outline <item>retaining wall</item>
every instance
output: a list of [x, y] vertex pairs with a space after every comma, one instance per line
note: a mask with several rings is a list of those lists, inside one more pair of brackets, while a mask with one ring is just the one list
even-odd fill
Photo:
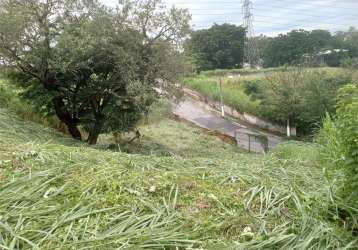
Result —
[[[224, 105], [224, 110], [226, 114], [232, 117], [243, 121], [260, 128], [266, 130], [273, 132], [277, 132], [286, 135], [287, 131], [287, 127], [264, 120], [263, 119], [247, 113], [245, 112], [239, 112], [235, 109], [226, 105]], [[197, 92], [187, 88], [184, 88], [184, 92], [188, 95], [197, 100], [204, 102], [210, 106], [211, 107], [221, 112], [221, 105], [219, 102], [212, 100], [207, 97], [204, 96]], [[295, 127], [291, 127], [291, 135], [293, 136], [297, 136], [297, 132]]]

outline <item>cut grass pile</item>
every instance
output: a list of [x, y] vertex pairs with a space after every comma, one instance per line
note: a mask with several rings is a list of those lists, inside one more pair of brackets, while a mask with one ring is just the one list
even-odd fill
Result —
[[[23, 121], [5, 109], [0, 109], [0, 249], [339, 249], [353, 249], [355, 245], [351, 233], [331, 217], [330, 207], [332, 186], [325, 182], [323, 169], [318, 165], [316, 145], [292, 143], [279, 146], [275, 152], [263, 156], [239, 152], [236, 148], [224, 144], [215, 137], [200, 134], [199, 130], [170, 120], [164, 120], [141, 128], [144, 135], [141, 143], [143, 148], [130, 154], [108, 150], [104, 144], [97, 147], [90, 147], [63, 137], [52, 130], [30, 122]], [[101, 142], [106, 143], [111, 138], [103, 137]], [[149, 151], [156, 144], [160, 149]]]
[[130, 134], [124, 137], [119, 144], [114, 144], [112, 135], [104, 135], [100, 137], [100, 148], [108, 148], [107, 144], [111, 144], [110, 148], [127, 153], [134, 154], [148, 155], [165, 156], [171, 156], [179, 158], [183, 158], [206, 157], [211, 158], [219, 155], [227, 159], [235, 157], [243, 152], [245, 152], [235, 145], [228, 144], [216, 137], [210, 136], [210, 132], [199, 128], [189, 127], [187, 124], [181, 123], [171, 119], [161, 119], [139, 127], [140, 134], [143, 134], [142, 138], [131, 143], [126, 143], [134, 137]]

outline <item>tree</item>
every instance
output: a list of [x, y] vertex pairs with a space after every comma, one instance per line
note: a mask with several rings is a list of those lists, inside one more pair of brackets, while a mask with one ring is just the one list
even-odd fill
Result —
[[95, 144], [100, 133], [115, 131], [127, 131], [132, 129], [156, 98], [155, 86], [168, 90], [173, 89], [173, 83], [181, 72], [182, 65], [180, 59], [174, 66], [171, 58], [179, 54], [177, 46], [189, 30], [189, 16], [186, 11], [175, 9], [166, 12], [160, 0], [121, 1], [117, 13], [102, 6], [97, 1], [81, 0], [74, 1], [58, 0], [26, 0], [22, 1], [2, 0], [0, 7], [0, 55], [8, 65], [17, 69], [17, 76], [21, 76], [27, 88], [25, 95], [35, 103], [37, 107], [46, 107], [45, 112], [55, 114], [67, 127], [73, 138], [82, 139], [79, 127], [84, 128], [89, 134], [87, 139], [90, 144]]
[[288, 125], [296, 125], [299, 121], [299, 117], [301, 104], [302, 94], [300, 90], [300, 85], [302, 81], [303, 77], [302, 70], [296, 69], [289, 72], [284, 72], [271, 75], [267, 76], [267, 87], [265, 91], [265, 98], [262, 104], [263, 108], [262, 111], [264, 116], [272, 118], [279, 122], [283, 123], [287, 122]]
[[310, 32], [310, 40], [312, 41], [313, 45], [313, 50], [317, 52], [318, 51], [326, 49], [333, 49], [332, 44], [332, 39], [333, 39], [332, 35], [329, 31], [325, 30], [314, 30]]
[[201, 30], [192, 32], [191, 36], [186, 45], [187, 52], [193, 59], [199, 71], [203, 70], [236, 68], [241, 67], [243, 63], [244, 53], [245, 29], [242, 27], [229, 24], [224, 24], [220, 25], [216, 24], [206, 30]]
[[284, 35], [280, 34], [279, 36], [272, 39], [270, 44], [268, 45], [264, 54], [264, 65], [267, 67], [274, 67], [281, 66], [287, 64], [297, 64], [301, 62], [304, 54], [309, 54], [315, 51], [315, 45], [310, 36], [310, 32], [303, 30], [294, 30]]
[[342, 49], [347, 49], [351, 58], [358, 57], [358, 32], [357, 28], [352, 27], [346, 32], [340, 31], [335, 34], [334, 39], [336, 47]]
[[[340, 65], [340, 61], [348, 56], [349, 58], [358, 57], [358, 33], [355, 28], [351, 28], [346, 32], [337, 32], [334, 36], [328, 30], [314, 30], [310, 31], [302, 30], [294, 30], [286, 34], [281, 34], [274, 38], [256, 37], [257, 41], [260, 41], [265, 45], [260, 47], [263, 49], [262, 57], [265, 67], [274, 67], [281, 66], [286, 64], [291, 65], [296, 65], [304, 62], [304, 58], [315, 58], [324, 57], [324, 61], [327, 65], [336, 67]], [[326, 50], [330, 50], [330, 54], [325, 54]]]
[[286, 64], [291, 65], [296, 65], [302, 62], [305, 56], [312, 56], [323, 50], [328, 49], [333, 49], [332, 44], [333, 38], [330, 32], [325, 30], [315, 30], [311, 31], [301, 30], [294, 30], [286, 34], [282, 34], [270, 40], [263, 53], [264, 61], [266, 67], [272, 67], [281, 66]]
[[321, 126], [324, 115], [327, 113], [333, 114], [335, 111], [336, 99], [336, 95], [339, 88], [347, 83], [352, 81], [351, 77], [345, 73], [341, 75], [332, 76], [323, 72], [316, 72], [299, 68], [292, 68], [285, 72], [278, 72], [267, 76], [266, 81], [259, 85], [261, 91], [259, 94], [262, 100], [260, 113], [268, 119], [285, 124], [288, 120], [290, 124], [296, 126], [299, 134], [303, 135], [307, 134], [311, 134]]
[[272, 37], [268, 37], [263, 35], [259, 35], [261, 36], [252, 37], [252, 43], [256, 45], [257, 46], [257, 50], [258, 56], [261, 62], [262, 61], [263, 61], [265, 57], [265, 52], [270, 45], [273, 38]]

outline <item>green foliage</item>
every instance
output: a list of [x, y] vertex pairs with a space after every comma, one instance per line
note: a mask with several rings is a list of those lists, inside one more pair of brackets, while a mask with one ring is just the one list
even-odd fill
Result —
[[290, 32], [286, 35], [280, 35], [272, 40], [269, 46], [266, 48], [264, 60], [265, 67], [274, 67], [281, 66], [287, 64], [291, 64], [300, 62], [304, 54], [312, 52], [314, 50], [314, 46], [310, 39], [310, 34], [308, 31], [300, 30]]
[[[242, 112], [247, 112], [270, 121], [286, 125], [287, 120], [290, 120], [291, 125], [297, 126], [299, 135], [311, 135], [316, 132], [322, 124], [323, 118], [327, 112], [331, 114], [335, 114], [336, 94], [338, 89], [347, 83], [352, 81], [352, 72], [344, 70], [338, 70], [329, 68], [323, 69], [316, 69], [294, 68], [293, 67], [273, 70], [268, 69], [259, 74], [254, 71], [244, 71], [241, 77], [236, 76], [223, 78], [223, 95], [224, 103]], [[228, 71], [222, 70], [205, 72], [195, 77], [188, 77], [183, 80], [184, 85], [195, 90], [212, 99], [220, 102], [219, 81], [218, 77], [226, 74]], [[218, 76], [214, 77], [216, 71]], [[249, 72], [253, 72], [250, 76]]]
[[[223, 89], [222, 93], [225, 104], [234, 108], [242, 112], [249, 112], [253, 113], [257, 110], [259, 103], [256, 101], [251, 100], [249, 96], [244, 93], [243, 89], [238, 86], [236, 81], [227, 79], [223, 83]], [[192, 78], [187, 78], [183, 80], [183, 84], [188, 87], [191, 88], [216, 101], [220, 101], [221, 97], [220, 96], [219, 79], [215, 78], [210, 78], [203, 76], [200, 76]]]
[[[263, 59], [265, 67], [274, 67], [286, 65], [295, 65], [305, 63], [311, 64], [316, 66], [321, 64], [325, 64], [332, 67], [336, 67], [341, 64], [341, 60], [347, 57], [350, 58], [357, 57], [358, 53], [358, 32], [354, 27], [345, 32], [338, 32], [334, 35], [326, 30], [318, 30], [308, 31], [300, 29], [301, 30], [294, 30], [285, 34], [281, 34], [274, 38], [262, 37], [255, 38], [261, 52], [261, 58]], [[326, 50], [330, 50], [330, 54], [325, 54]], [[335, 51], [337, 49], [340, 51]]]
[[229, 75], [237, 76], [240, 75], [245, 76], [249, 75], [253, 75], [257, 74], [260, 75], [260, 74], [273, 72], [285, 70], [285, 68], [283, 67], [276, 67], [276, 68], [256, 69], [217, 69], [205, 71], [200, 72], [200, 75], [208, 77], [226, 77]]
[[351, 58], [358, 57], [358, 32], [357, 28], [353, 27], [352, 27], [347, 31], [340, 31], [336, 33], [335, 38], [335, 42], [337, 47], [347, 49]]
[[331, 76], [330, 72], [318, 71], [313, 71], [302, 69], [296, 69], [289, 72], [277, 73], [270, 75], [267, 79], [261, 98], [262, 104], [260, 107], [260, 113], [265, 117], [274, 121], [284, 123], [288, 120], [298, 128], [299, 133], [304, 134], [308, 134], [314, 132], [320, 127], [323, 117], [327, 112], [333, 114], [335, 111], [335, 99], [336, 93], [339, 87], [351, 81], [350, 76], [344, 73]]
[[[48, 115], [44, 116], [43, 113], [39, 112], [32, 104], [28, 102], [23, 98], [20, 97], [23, 95], [19, 88], [15, 88], [10, 84], [9, 84], [7, 80], [3, 80], [2, 81], [0, 77], [0, 108], [6, 108], [10, 110], [20, 117], [25, 120], [34, 122], [50, 127], [54, 128], [62, 132], [67, 133], [67, 130], [55, 116]], [[39, 98], [37, 96], [33, 98]]]
[[195, 31], [191, 34], [191, 38], [187, 41], [186, 46], [187, 52], [193, 59], [198, 71], [216, 69], [229, 69], [241, 67], [243, 63], [244, 51], [245, 29], [234, 25], [226, 24], [219, 25], [215, 24], [210, 29]]
[[337, 178], [336, 170], [344, 172], [344, 179], [338, 179], [340, 184], [337, 195], [344, 201], [340, 208], [347, 212], [349, 212], [352, 220], [358, 225], [358, 168], [357, 170], [358, 162], [358, 88], [356, 84], [351, 84], [343, 87], [338, 91], [337, 112], [333, 119], [328, 116], [324, 121], [324, 125], [319, 136], [319, 141], [322, 146], [321, 156], [325, 165], [329, 167], [332, 178]]
[[354, 70], [358, 70], [358, 57], [354, 57], [356, 58], [345, 58], [341, 63], [343, 67], [349, 69]]
[[96, 1], [75, 1], [57, 0], [45, 3], [30, 0], [14, 1], [5, 0], [0, 2], [0, 55], [16, 75], [17, 80], [26, 88], [23, 96], [29, 99], [39, 111], [47, 115], [55, 114], [67, 127], [73, 138], [82, 139], [82, 135], [78, 128], [83, 128], [89, 134], [87, 141], [91, 144], [96, 144], [98, 136], [102, 133], [133, 130], [137, 123], [148, 110], [157, 97], [155, 88], [159, 88], [173, 96], [176, 89], [174, 85], [176, 79], [184, 70], [183, 57], [177, 48], [189, 30], [189, 16], [187, 11], [174, 8], [168, 11], [160, 0], [130, 1], [121, 1], [116, 12], [101, 5]]

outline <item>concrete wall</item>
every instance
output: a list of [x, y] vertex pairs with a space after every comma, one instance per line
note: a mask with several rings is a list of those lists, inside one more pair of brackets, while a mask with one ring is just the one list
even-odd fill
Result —
[[[246, 122], [250, 124], [269, 131], [273, 132], [277, 132], [286, 135], [287, 131], [287, 130], [286, 126], [284, 126], [270, 122], [250, 114], [246, 113], [247, 112], [242, 113], [228, 106], [224, 105], [224, 110], [226, 114], [232, 117]], [[184, 88], [184, 92], [188, 95], [195, 99], [206, 103], [211, 107], [221, 112], [221, 107], [220, 103], [212, 100], [204, 96], [197, 92], [190, 89]], [[297, 132], [295, 127], [291, 127], [291, 135], [293, 136], [297, 136]]]

